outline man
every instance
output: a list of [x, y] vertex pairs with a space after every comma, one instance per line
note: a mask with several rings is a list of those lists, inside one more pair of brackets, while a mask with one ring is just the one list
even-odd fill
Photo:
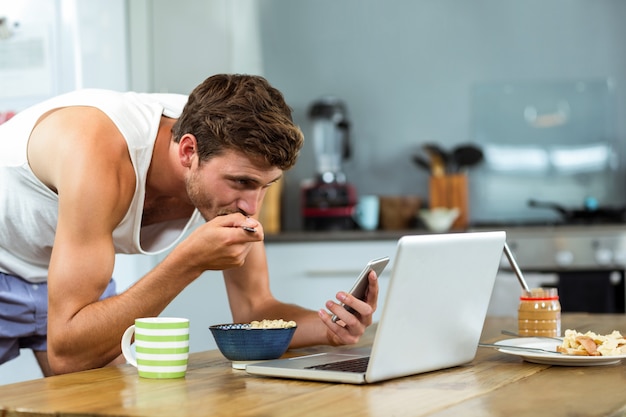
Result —
[[[0, 232], [0, 363], [18, 356], [20, 348], [32, 348], [45, 375], [73, 372], [119, 362], [121, 335], [136, 317], [157, 316], [187, 286], [207, 270], [222, 270], [234, 322], [279, 318], [294, 320], [299, 324], [291, 347], [319, 344], [349, 344], [357, 342], [370, 322], [377, 303], [378, 287], [375, 274], [371, 274], [366, 303], [340, 291], [336, 299], [356, 309], [354, 316], [332, 300], [317, 312], [277, 301], [270, 293], [262, 226], [255, 218], [268, 188], [293, 166], [304, 140], [301, 131], [292, 123], [291, 112], [280, 93], [259, 76], [219, 75], [207, 78], [188, 96], [126, 93], [97, 90], [78, 91], [54, 98], [22, 112], [0, 127], [0, 212], [4, 223]], [[164, 260], [127, 290], [116, 295], [111, 277], [116, 253], [154, 253], [171, 250]], [[341, 320], [333, 324], [330, 313], [337, 314]]]

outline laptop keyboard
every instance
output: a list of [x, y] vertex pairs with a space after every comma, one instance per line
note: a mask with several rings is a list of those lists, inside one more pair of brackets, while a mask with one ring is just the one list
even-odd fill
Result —
[[305, 368], [308, 369], [314, 369], [336, 371], [351, 372], [358, 373], [362, 373], [366, 371], [368, 365], [369, 357], [362, 357], [360, 358], [352, 359], [341, 361], [324, 364], [316, 365]]

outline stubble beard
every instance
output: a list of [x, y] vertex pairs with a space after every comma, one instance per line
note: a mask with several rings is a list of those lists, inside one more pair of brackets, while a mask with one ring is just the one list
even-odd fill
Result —
[[199, 185], [201, 181], [197, 181], [196, 173], [193, 173], [185, 179], [185, 184], [187, 195], [191, 203], [199, 212], [205, 221], [209, 221], [216, 217], [231, 214], [238, 212], [238, 210], [229, 209], [225, 208], [221, 209], [215, 207], [205, 195], [204, 196]]
[[210, 205], [206, 203], [202, 197], [202, 193], [200, 192], [199, 183], [196, 179], [196, 174], [192, 173], [189, 177], [185, 178], [185, 183], [186, 191], [188, 198], [193, 206], [197, 209], [205, 221], [209, 221], [215, 216], [210, 213]]

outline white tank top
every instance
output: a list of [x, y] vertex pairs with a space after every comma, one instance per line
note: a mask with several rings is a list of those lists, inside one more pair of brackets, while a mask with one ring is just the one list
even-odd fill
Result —
[[2, 219], [0, 230], [0, 271], [19, 276], [32, 283], [46, 282], [58, 215], [58, 196], [34, 176], [27, 161], [27, 143], [36, 121], [47, 111], [57, 108], [71, 106], [92, 106], [101, 110], [111, 118], [127, 142], [136, 177], [136, 186], [132, 202], [125, 216], [113, 233], [116, 253], [158, 254], [169, 249], [192, 227], [201, 222], [201, 218], [197, 210], [187, 219], [141, 227], [147, 173], [150, 163], [161, 115], [178, 119], [188, 96], [172, 94], [144, 94], [129, 92], [125, 93], [88, 89], [65, 94], [41, 103], [19, 113], [0, 127], [0, 215]]

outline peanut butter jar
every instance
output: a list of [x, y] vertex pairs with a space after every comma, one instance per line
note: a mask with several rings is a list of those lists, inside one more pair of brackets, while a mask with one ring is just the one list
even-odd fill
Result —
[[518, 333], [522, 336], [534, 337], [532, 336], [559, 337], [561, 334], [561, 306], [559, 300], [558, 292], [556, 288], [534, 288], [529, 291], [523, 290], [520, 299], [518, 314]]

